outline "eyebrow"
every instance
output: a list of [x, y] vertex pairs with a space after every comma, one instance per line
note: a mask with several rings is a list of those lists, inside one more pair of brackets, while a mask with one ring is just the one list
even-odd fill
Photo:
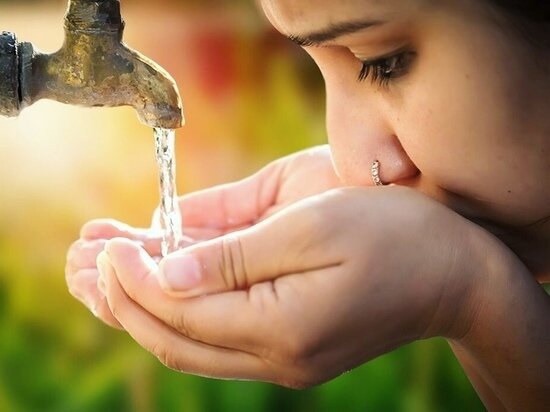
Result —
[[351, 34], [370, 27], [382, 24], [382, 21], [374, 21], [360, 21], [340, 23], [331, 25], [325, 30], [320, 31], [301, 36], [299, 35], [286, 35], [288, 39], [301, 46], [318, 46], [328, 41], [333, 40], [341, 36]]

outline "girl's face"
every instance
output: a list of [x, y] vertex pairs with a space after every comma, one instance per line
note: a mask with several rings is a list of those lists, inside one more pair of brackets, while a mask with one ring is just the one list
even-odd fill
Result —
[[545, 219], [550, 213], [550, 192], [547, 180], [550, 176], [550, 82], [548, 55], [530, 45], [495, 11], [489, 8], [484, 0], [339, 0], [262, 0], [262, 6], [273, 25], [282, 33], [300, 43], [321, 69], [327, 87], [327, 128], [336, 169], [344, 183], [350, 185], [372, 185], [371, 166], [375, 159], [380, 160], [382, 181], [415, 187], [466, 215], [506, 225], [526, 226]]

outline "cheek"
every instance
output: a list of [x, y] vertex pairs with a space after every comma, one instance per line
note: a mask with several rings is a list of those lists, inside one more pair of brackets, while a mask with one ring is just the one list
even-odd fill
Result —
[[[521, 196], [529, 196], [521, 176], [531, 172], [524, 167], [525, 159], [529, 159], [529, 149], [521, 143], [523, 134], [529, 128], [528, 111], [524, 102], [529, 101], [521, 75], [514, 66], [509, 47], [489, 36], [480, 34], [467, 38], [468, 31], [464, 30], [462, 40], [441, 38], [437, 49], [424, 51], [423, 58], [418, 64], [417, 73], [403, 91], [399, 106], [393, 113], [396, 130], [404, 147], [423, 174], [442, 188], [480, 202], [487, 215], [504, 217], [511, 220], [521, 209], [525, 210], [525, 199]], [[443, 50], [453, 50], [453, 53], [443, 53]]]
[[418, 90], [411, 90], [409, 101], [405, 100], [397, 118], [395, 119], [396, 131], [405, 149], [420, 170], [439, 184], [449, 190], [469, 196], [478, 197], [483, 193], [487, 194], [487, 184], [503, 183], [502, 179], [506, 177], [498, 167], [498, 161], [506, 161], [509, 165], [514, 155], [513, 148], [507, 136], [511, 133], [507, 123], [496, 109], [500, 103], [479, 93], [480, 88], [488, 88], [489, 84], [477, 79], [452, 77], [448, 79], [431, 76], [432, 81], [428, 84], [418, 84]]

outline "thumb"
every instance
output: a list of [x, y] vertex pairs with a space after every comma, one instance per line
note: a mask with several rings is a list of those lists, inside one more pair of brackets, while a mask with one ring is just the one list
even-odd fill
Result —
[[279, 277], [329, 267], [340, 264], [337, 254], [338, 248], [327, 248], [327, 243], [330, 238], [330, 224], [322, 221], [301, 201], [299, 207], [293, 206], [278, 214], [248, 229], [236, 232], [183, 249], [166, 257], [159, 263], [159, 282], [167, 293], [185, 298], [226, 291], [247, 289], [255, 284], [275, 279]]

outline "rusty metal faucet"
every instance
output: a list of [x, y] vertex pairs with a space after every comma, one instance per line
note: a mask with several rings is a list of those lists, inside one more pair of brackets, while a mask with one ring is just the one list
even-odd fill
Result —
[[130, 105], [135, 108], [141, 121], [148, 126], [172, 129], [181, 127], [184, 122], [181, 101], [175, 82], [166, 71], [149, 59], [126, 46], [122, 41], [124, 26], [120, 11], [120, 0], [70, 0], [65, 20], [65, 42], [60, 50], [52, 54], [43, 54], [35, 50], [30, 42], [19, 43], [14, 33], [0, 32], [0, 115], [16, 116], [26, 107], [41, 99], [50, 99], [69, 104], [90, 107], [113, 107]]

